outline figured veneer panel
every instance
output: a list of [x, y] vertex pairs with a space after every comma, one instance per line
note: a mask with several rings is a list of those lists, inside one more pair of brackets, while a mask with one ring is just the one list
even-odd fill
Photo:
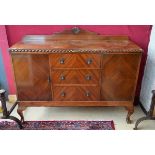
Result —
[[89, 54], [83, 53], [81, 54], [77, 53], [79, 54], [74, 53], [70, 54], [61, 54], [63, 53], [59, 54], [58, 53], [56, 54], [50, 54], [50, 62], [51, 68], [100, 68], [100, 54]]
[[[26, 36], [20, 41], [11, 47], [10, 49], [13, 60], [18, 96], [18, 112], [21, 117], [21, 120], [24, 120], [22, 112], [27, 106], [124, 106], [128, 111], [127, 118], [126, 116], [127, 123], [131, 123], [130, 117], [134, 110], [133, 102], [135, 93], [135, 90], [137, 82], [141, 56], [143, 50], [126, 36], [104, 36], [75, 27], [75, 28], [51, 35], [30, 35]], [[86, 76], [91, 74], [92, 78], [85, 80]], [[62, 75], [66, 76], [61, 79], [60, 81]], [[48, 78], [49, 74], [51, 78]], [[48, 101], [51, 99], [52, 97], [52, 101]]]
[[51, 68], [62, 68], [66, 67], [71, 68], [75, 66], [76, 60], [76, 55], [74, 54], [50, 54], [50, 64]]
[[99, 70], [79, 69], [81, 70], [70, 69], [72, 70], [58, 69], [60, 70], [56, 69], [58, 70], [53, 70], [51, 71], [51, 75], [53, 83], [54, 84], [94, 84], [98, 85], [99, 83], [100, 78], [100, 74]]
[[51, 98], [51, 86], [48, 81], [48, 78], [50, 74], [49, 71], [49, 60], [48, 55], [41, 55], [17, 54], [13, 54], [12, 57], [13, 64], [14, 68], [14, 72], [18, 94], [18, 100], [25, 101], [43, 101], [50, 100]]
[[93, 54], [89, 53], [91, 54], [78, 54], [77, 56], [76, 67], [79, 68], [100, 68], [100, 57], [101, 59], [100, 54]]
[[[100, 88], [97, 86], [82, 86], [78, 87], [74, 86], [69, 86], [65, 87], [54, 87], [54, 95], [53, 100], [56, 101], [99, 101], [100, 99]], [[76, 102], [75, 103], [76, 105]]]
[[103, 66], [102, 73], [102, 100], [109, 101], [124, 101], [133, 100], [133, 97], [135, 89], [137, 78], [138, 71], [141, 55], [137, 54], [105, 54], [103, 55], [102, 66]]

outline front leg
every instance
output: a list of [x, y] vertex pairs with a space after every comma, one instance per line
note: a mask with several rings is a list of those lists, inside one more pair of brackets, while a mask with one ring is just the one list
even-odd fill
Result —
[[6, 99], [5, 94], [6, 91], [2, 89], [0, 89], [0, 99], [2, 106], [3, 117], [5, 118], [9, 115], [8, 114], [6, 103]]
[[19, 114], [21, 118], [21, 122], [24, 123], [24, 117], [23, 112], [26, 108], [26, 107], [19, 105], [18, 106], [17, 113]]
[[128, 107], [125, 107], [128, 112], [127, 115], [126, 120], [127, 124], [131, 124], [132, 122], [130, 118], [134, 111], [134, 107], [132, 106]]

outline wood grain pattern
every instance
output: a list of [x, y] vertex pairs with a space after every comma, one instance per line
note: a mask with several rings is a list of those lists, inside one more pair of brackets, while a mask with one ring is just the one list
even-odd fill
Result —
[[76, 54], [72, 53], [74, 54], [50, 54], [50, 60], [51, 68], [100, 68], [100, 55], [98, 54]]
[[53, 107], [65, 107], [70, 106], [72, 107], [81, 106], [79, 107], [86, 106], [94, 107], [99, 106], [112, 106], [117, 107], [119, 104], [119, 106], [128, 107], [132, 107], [132, 101], [36, 101], [38, 102], [34, 101], [22, 101], [18, 102], [18, 104], [20, 107], [34, 107], [38, 106]]
[[54, 93], [53, 100], [56, 101], [96, 101], [100, 100], [100, 91], [99, 87], [82, 86], [79, 87], [75, 86], [70, 86], [66, 87], [54, 87]]
[[12, 55], [13, 64], [14, 68], [14, 72], [16, 81], [16, 85], [18, 93], [18, 100], [25, 101], [47, 101], [51, 99], [51, 90], [49, 82], [48, 84], [49, 70], [49, 64], [48, 55], [28, 55], [14, 54], [16, 55]]
[[137, 78], [136, 78], [139, 65], [140, 57], [140, 55], [136, 54], [132, 54], [124, 55], [122, 54], [118, 55], [111, 54], [107, 55], [103, 55], [102, 66], [102, 100], [112, 101], [133, 100], [134, 89], [135, 87]]
[[92, 69], [94, 70], [84, 69], [77, 70], [75, 69], [67, 69], [63, 68], [65, 69], [56, 70], [52, 70], [51, 73], [52, 80], [54, 85], [57, 84], [94, 84], [98, 85], [99, 84], [100, 76], [99, 70]]
[[133, 42], [129, 40], [127, 36], [105, 36], [97, 34], [93, 32], [89, 32], [81, 29], [79, 33], [77, 34], [73, 33], [72, 30], [66, 30], [62, 32], [53, 34], [54, 35], [28, 35], [26, 36], [20, 41], [11, 47], [10, 50], [13, 52], [27, 52], [34, 53], [45, 52], [48, 50], [47, 54], [51, 49], [54, 54], [54, 49], [55, 51], [63, 53], [63, 51], [72, 49], [73, 50], [77, 50], [81, 51], [86, 50], [92, 51], [90, 50], [95, 50], [99, 51], [102, 50], [106, 52], [113, 52], [111, 51], [117, 52], [115, 51], [120, 52], [124, 51], [129, 52], [142, 52], [142, 49]]
[[93, 32], [89, 32], [84, 30], [72, 31], [74, 30], [65, 30], [65, 31], [51, 35], [27, 35], [19, 42], [11, 47], [10, 49], [13, 60], [14, 70], [18, 93], [18, 110], [22, 119], [24, 120], [22, 112], [27, 106], [124, 106], [128, 111], [126, 119], [127, 123], [131, 123], [130, 117], [134, 110], [133, 101], [137, 82], [141, 56], [143, 50], [126, 36], [105, 36], [99, 35]]

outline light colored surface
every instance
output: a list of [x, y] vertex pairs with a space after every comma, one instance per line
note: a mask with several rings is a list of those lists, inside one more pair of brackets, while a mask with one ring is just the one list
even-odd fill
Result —
[[151, 91], [154, 90], [155, 90], [155, 66], [154, 68], [155, 64], [155, 26], [153, 26], [152, 29], [151, 33], [150, 40], [148, 48], [148, 55], [145, 68], [144, 73], [144, 74], [142, 82], [140, 97], [140, 100], [145, 109], [148, 111], [150, 107], [152, 95]]
[[[127, 111], [122, 107], [49, 107], [51, 108], [45, 107], [35, 107], [27, 108], [24, 113], [25, 119], [25, 120], [29, 121], [36, 120], [103, 120], [107, 121], [109, 120], [113, 120], [115, 125], [116, 130], [133, 130], [136, 120], [141, 117], [145, 115], [144, 114], [139, 106], [135, 106], [135, 111], [131, 118], [133, 120], [132, 124], [127, 124], [125, 118], [126, 120]], [[144, 121], [139, 125], [139, 129], [144, 130], [154, 130], [155, 128], [155, 121]], [[19, 119], [19, 117], [15, 109], [12, 114], [13, 116], [17, 116]], [[9, 106], [11, 105], [9, 104], [8, 104]]]
[[14, 104], [12, 103], [16, 102], [17, 98], [17, 96], [15, 95], [8, 95], [9, 104], [10, 103]]

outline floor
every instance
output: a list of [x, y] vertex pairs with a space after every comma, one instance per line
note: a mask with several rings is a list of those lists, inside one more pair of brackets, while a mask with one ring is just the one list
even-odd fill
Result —
[[[133, 130], [136, 120], [141, 117], [145, 115], [144, 114], [140, 107], [136, 105], [134, 114], [131, 116], [132, 122], [132, 124], [127, 124], [125, 120], [127, 112], [124, 107], [50, 107], [52, 108], [44, 107], [39, 107], [27, 108], [24, 112], [25, 120], [113, 120], [115, 125], [115, 129], [118, 130]], [[154, 130], [155, 128], [155, 121], [151, 120], [147, 120], [149, 121], [144, 121], [140, 124], [138, 129], [141, 130]], [[19, 117], [15, 109], [12, 113], [13, 116]], [[8, 107], [12, 106], [10, 105], [12, 104], [8, 104]], [[1, 112], [0, 115], [2, 115]]]

